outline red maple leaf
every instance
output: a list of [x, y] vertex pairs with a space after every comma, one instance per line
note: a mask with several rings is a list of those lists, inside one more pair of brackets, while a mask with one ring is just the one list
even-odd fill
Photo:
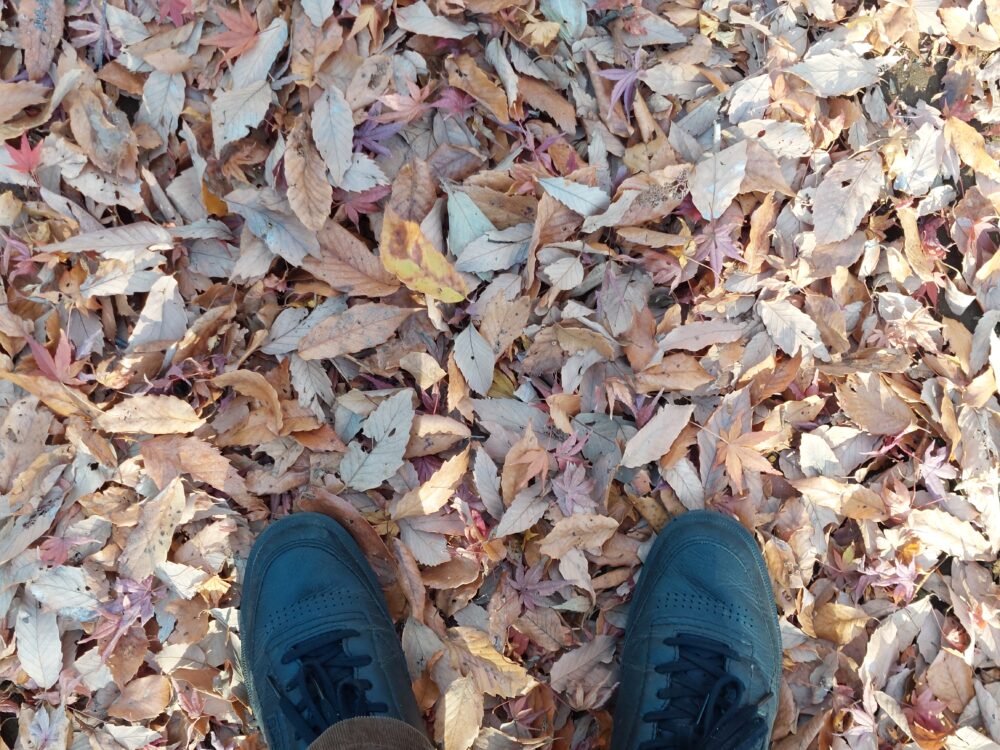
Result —
[[41, 162], [41, 154], [43, 143], [41, 140], [35, 147], [31, 147], [26, 135], [22, 135], [20, 146], [16, 148], [8, 144], [4, 145], [13, 163], [12, 167], [15, 171], [27, 174], [33, 174]]
[[241, 2], [238, 12], [225, 8], [218, 8], [217, 13], [225, 26], [227, 30], [215, 33], [204, 38], [203, 43], [226, 50], [221, 62], [235, 58], [252, 48], [256, 41], [259, 30], [259, 24], [252, 14], [244, 9]]
[[185, 23], [184, 16], [192, 14], [192, 9], [191, 0], [159, 0], [158, 5], [158, 19], [162, 24], [168, 17], [176, 27], [180, 27]]
[[30, 336], [26, 337], [35, 360], [36, 365], [43, 376], [51, 380], [71, 385], [80, 385], [84, 382], [72, 374], [72, 354], [70, 340], [61, 333], [54, 358], [49, 352], [47, 348]]

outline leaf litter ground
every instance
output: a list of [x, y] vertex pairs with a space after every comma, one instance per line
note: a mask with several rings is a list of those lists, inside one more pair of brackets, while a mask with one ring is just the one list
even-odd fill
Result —
[[989, 748], [1000, 742], [999, 470], [1000, 150], [1000, 6], [990, 0], [795, 0], [755, 3], [617, 0], [419, 0], [406, 5], [339, 1], [21, 0], [3, 11], [0, 99], [0, 280], [0, 738], [10, 748], [259, 747], [237, 661], [241, 566], [255, 537], [271, 520], [304, 508], [351, 522], [397, 617], [414, 687], [433, 734], [445, 749], [607, 748], [618, 644], [648, 541], [674, 515], [705, 506], [738, 517], [762, 543], [781, 617], [785, 671], [773, 741], [778, 749]]

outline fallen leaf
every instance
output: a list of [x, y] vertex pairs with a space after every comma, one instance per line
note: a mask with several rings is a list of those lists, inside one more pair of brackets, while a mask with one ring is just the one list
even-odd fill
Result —
[[191, 405], [174, 396], [154, 395], [140, 395], [127, 398], [96, 418], [96, 426], [105, 432], [118, 433], [144, 433], [154, 435], [190, 433], [202, 426], [206, 421], [198, 416]]

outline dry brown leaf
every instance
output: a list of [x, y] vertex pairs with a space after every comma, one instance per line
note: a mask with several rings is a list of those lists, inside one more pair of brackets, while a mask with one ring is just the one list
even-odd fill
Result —
[[266, 414], [269, 428], [277, 434], [282, 430], [283, 420], [283, 411], [277, 392], [264, 376], [259, 373], [246, 370], [233, 370], [214, 377], [212, 383], [219, 388], [225, 388], [230, 387], [240, 393], [256, 400], [261, 406]]
[[936, 698], [946, 703], [948, 709], [956, 714], [960, 714], [975, 696], [975, 690], [973, 682], [974, 672], [962, 657], [947, 649], [942, 649], [927, 670], [927, 681]]
[[813, 625], [816, 635], [839, 645], [845, 645], [865, 631], [866, 624], [872, 619], [865, 611], [857, 607], [833, 602], [829, 602], [816, 609], [813, 614]]
[[326, 167], [312, 140], [304, 118], [300, 118], [290, 133], [284, 156], [285, 177], [288, 183], [288, 201], [293, 211], [307, 228], [316, 231], [322, 230], [329, 217], [333, 192], [332, 186], [327, 179]]
[[399, 282], [385, 270], [380, 261], [360, 240], [339, 224], [329, 220], [318, 234], [320, 257], [307, 256], [303, 263], [303, 268], [336, 290], [360, 296], [375, 297], [388, 296], [399, 288]]
[[234, 486], [242, 486], [242, 481], [231, 464], [217, 448], [196, 437], [185, 437], [170, 435], [144, 440], [139, 446], [146, 471], [158, 487], [163, 488], [172, 480], [182, 474], [188, 474], [194, 479], [205, 483], [221, 491], [231, 491]]
[[602, 547], [608, 541], [618, 528], [618, 522], [606, 516], [586, 514], [575, 514], [558, 521], [542, 541], [539, 550], [550, 557], [558, 560], [571, 549], [579, 549], [592, 554], [599, 554]]
[[409, 316], [415, 312], [415, 308], [402, 308], [376, 303], [363, 303], [325, 319], [308, 333], [299, 343], [299, 356], [306, 360], [327, 359], [354, 353], [383, 344]]
[[48, 73], [56, 49], [62, 37], [65, 12], [64, 0], [22, 0], [17, 7], [18, 25], [18, 44], [24, 51], [24, 63], [30, 80], [38, 80]]
[[838, 401], [845, 414], [866, 431], [878, 435], [899, 435], [912, 424], [912, 413], [904, 401], [889, 388], [885, 384], [879, 375], [872, 373], [861, 373], [849, 376], [837, 390]]
[[138, 722], [142, 720], [155, 718], [164, 712], [171, 699], [172, 691], [170, 680], [164, 675], [150, 675], [132, 680], [123, 690], [121, 694], [107, 710], [109, 715], [130, 722]]
[[205, 420], [197, 416], [191, 405], [174, 396], [156, 395], [142, 395], [129, 397], [97, 417], [95, 424], [101, 430], [112, 433], [144, 433], [152, 435], [177, 434], [186, 434], [194, 431], [204, 424]]

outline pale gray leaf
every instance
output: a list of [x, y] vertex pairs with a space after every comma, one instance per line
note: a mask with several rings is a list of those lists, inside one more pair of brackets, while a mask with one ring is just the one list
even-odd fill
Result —
[[224, 146], [244, 137], [263, 120], [272, 101], [273, 94], [267, 79], [244, 87], [224, 92], [217, 96], [211, 105], [213, 137], [215, 154], [219, 156]]
[[571, 210], [580, 215], [586, 217], [601, 213], [607, 209], [610, 204], [610, 198], [602, 188], [586, 186], [560, 177], [541, 178], [538, 182], [547, 193]]
[[47, 570], [27, 586], [29, 590], [36, 600], [48, 609], [80, 621], [88, 621], [96, 618], [101, 602], [88, 588], [91, 584], [83, 569], [66, 565], [61, 565]]
[[58, 681], [62, 666], [62, 646], [55, 612], [42, 611], [35, 600], [29, 597], [22, 602], [17, 614], [15, 630], [18, 659], [24, 672], [42, 689], [48, 689]]
[[560, 33], [570, 44], [580, 39], [587, 27], [587, 7], [582, 0], [541, 0], [540, 9], [547, 20], [561, 24]]
[[533, 228], [532, 224], [524, 223], [501, 230], [491, 230], [471, 241], [461, 250], [455, 265], [457, 270], [469, 273], [481, 273], [504, 270], [524, 262], [527, 258]]
[[182, 338], [187, 330], [187, 320], [184, 301], [179, 291], [177, 281], [171, 276], [164, 276], [155, 282], [150, 290], [142, 311], [129, 340], [129, 349], [133, 350], [144, 345], [176, 342]]
[[435, 15], [424, 0], [418, 0], [417, 2], [397, 10], [395, 16], [397, 24], [401, 29], [413, 33], [432, 37], [458, 40], [469, 36], [477, 32], [478, 26], [472, 23], [458, 24], [445, 17]]
[[335, 0], [302, 0], [302, 6], [303, 10], [314, 27], [321, 28], [327, 20], [332, 14], [335, 2]]
[[799, 63], [790, 67], [788, 71], [805, 80], [816, 93], [823, 97], [828, 97], [848, 95], [873, 84], [879, 79], [880, 65], [878, 60], [866, 59], [851, 51], [833, 48], [828, 51], [811, 56]]
[[173, 247], [173, 240], [169, 231], [162, 227], [148, 222], [139, 222], [75, 236], [67, 240], [42, 246], [39, 252], [76, 252], [95, 251], [107, 258], [125, 259], [133, 258], [147, 250], [166, 250]]
[[459, 191], [449, 191], [447, 203], [448, 217], [448, 245], [450, 252], [457, 256], [461, 256], [468, 245], [475, 240], [482, 237], [496, 228], [474, 201], [466, 193]]
[[364, 192], [380, 185], [389, 185], [389, 179], [375, 161], [369, 156], [362, 153], [356, 152], [351, 155], [351, 164], [343, 178], [339, 188], [349, 192]]
[[797, 308], [787, 299], [772, 301], [759, 301], [757, 308], [766, 330], [777, 346], [788, 355], [793, 356], [801, 350], [804, 354], [813, 356], [825, 361], [830, 361], [830, 354], [823, 343], [817, 323], [808, 315]]
[[817, 244], [822, 245], [846, 239], [855, 231], [878, 197], [883, 185], [882, 162], [879, 155], [869, 152], [839, 162], [829, 170], [816, 190], [813, 201], [813, 220]]
[[314, 141], [325, 162], [330, 173], [332, 184], [336, 187], [340, 187], [348, 170], [352, 165], [354, 126], [352, 109], [341, 91], [334, 86], [330, 86], [316, 102], [313, 108], [311, 123]]
[[247, 228], [256, 236], [263, 240], [271, 251], [280, 256], [293, 265], [299, 266], [307, 255], [320, 256], [320, 245], [315, 233], [311, 232], [288, 210], [287, 203], [278, 197], [268, 189], [240, 188], [225, 196], [225, 200], [232, 210], [244, 218]]
[[166, 143], [168, 134], [175, 131], [178, 118], [183, 109], [185, 100], [185, 80], [183, 75], [179, 73], [169, 74], [155, 69], [147, 79], [143, 87], [142, 101], [137, 117], [137, 122], [146, 124], [153, 128]]
[[237, 89], [246, 87], [266, 81], [270, 70], [284, 47], [288, 37], [287, 23], [280, 16], [273, 19], [267, 28], [261, 31], [257, 36], [253, 47], [239, 56], [233, 64], [231, 71], [233, 87]]
[[747, 145], [745, 140], [718, 152], [706, 154], [696, 166], [690, 177], [690, 186], [691, 196], [695, 206], [706, 219], [713, 220], [721, 216], [739, 193], [740, 187], [746, 172], [747, 160]]
[[486, 395], [492, 385], [496, 356], [489, 344], [474, 326], [470, 323], [463, 332], [456, 337], [454, 347], [455, 361], [472, 390], [481, 395]]
[[548, 508], [548, 500], [544, 497], [539, 497], [530, 492], [524, 491], [516, 495], [510, 506], [504, 511], [499, 523], [495, 528], [493, 534], [493, 538], [501, 538], [513, 534], [518, 534], [528, 530], [540, 521]]
[[379, 486], [402, 466], [404, 452], [408, 441], [415, 412], [412, 405], [412, 390], [405, 389], [384, 400], [369, 416], [362, 427], [364, 434], [375, 444], [367, 454], [357, 440], [350, 443], [339, 468], [341, 479], [351, 488], [362, 491], [372, 489]]

